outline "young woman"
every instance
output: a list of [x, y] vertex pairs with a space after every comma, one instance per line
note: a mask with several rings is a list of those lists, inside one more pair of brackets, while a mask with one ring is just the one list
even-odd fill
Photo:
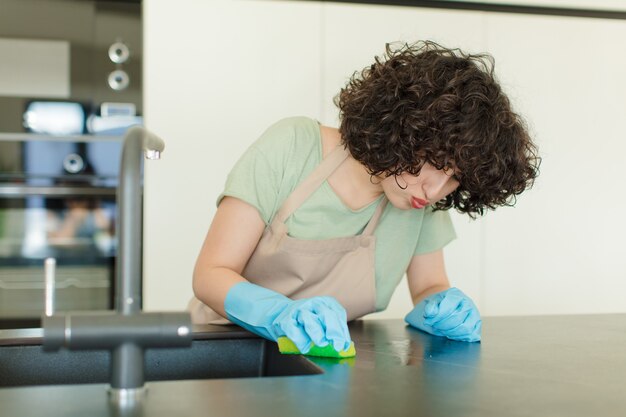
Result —
[[210, 322], [222, 317], [271, 340], [287, 335], [304, 354], [312, 344], [343, 350], [351, 343], [346, 321], [386, 308], [396, 286], [406, 273], [415, 308], [404, 319], [411, 325], [428, 333], [464, 341], [480, 341], [481, 317], [471, 298], [449, 284], [441, 249], [455, 237], [447, 209], [454, 208], [473, 217], [501, 205], [511, 205], [519, 194], [531, 185], [538, 172], [539, 157], [522, 120], [512, 109], [494, 76], [491, 56], [471, 55], [426, 41], [393, 50], [387, 45], [386, 54], [352, 78], [334, 100], [340, 111], [340, 128], [324, 126], [306, 116], [283, 119], [272, 126], [244, 153], [229, 175], [224, 190], [218, 199], [218, 208], [196, 263], [193, 280], [195, 298], [190, 305], [194, 322]]

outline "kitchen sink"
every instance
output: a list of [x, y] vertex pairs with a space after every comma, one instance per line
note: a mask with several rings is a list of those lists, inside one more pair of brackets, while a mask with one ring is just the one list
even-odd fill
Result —
[[[254, 377], [264, 377], [320, 374], [323, 370], [300, 355], [281, 355], [275, 343], [255, 338], [234, 339], [211, 339], [193, 340], [191, 348], [169, 348], [147, 349], [145, 353], [145, 380], [152, 381]], [[64, 349], [54, 352], [44, 351], [40, 345], [19, 345], [15, 346], [0, 346], [0, 387], [8, 387], [40, 385], [109, 383], [111, 352], [104, 350], [69, 351]]]

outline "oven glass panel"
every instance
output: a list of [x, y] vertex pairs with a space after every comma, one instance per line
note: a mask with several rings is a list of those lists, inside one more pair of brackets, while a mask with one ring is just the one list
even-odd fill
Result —
[[13, 327], [5, 323], [39, 319], [44, 310], [44, 259], [51, 257], [56, 259], [55, 311], [111, 309], [116, 250], [116, 192], [121, 146], [121, 142], [113, 140], [96, 140], [88, 142], [72, 142], [55, 139], [26, 141], [20, 143], [0, 142], [0, 154], [5, 150], [12, 150], [15, 156], [8, 161], [0, 160], [0, 327]]

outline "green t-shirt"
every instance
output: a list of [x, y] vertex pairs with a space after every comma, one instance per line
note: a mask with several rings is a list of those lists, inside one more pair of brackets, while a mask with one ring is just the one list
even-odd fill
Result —
[[[270, 127], [245, 152], [228, 175], [224, 191], [218, 198], [218, 204], [225, 195], [243, 200], [258, 209], [263, 220], [268, 225], [284, 201], [301, 181], [305, 179], [322, 160], [322, 147], [320, 127], [317, 121], [306, 117], [294, 117], [281, 120]], [[395, 289], [405, 273], [413, 255], [427, 253], [440, 249], [456, 237], [448, 212], [444, 211], [433, 212], [429, 207], [423, 210], [400, 210], [388, 204], [375, 231], [376, 241], [375, 267], [376, 287], [376, 311], [385, 310]], [[326, 181], [286, 221], [290, 236], [300, 239], [327, 239], [360, 234], [366, 226], [382, 196], [370, 204], [358, 210], [353, 210], [346, 206]]]

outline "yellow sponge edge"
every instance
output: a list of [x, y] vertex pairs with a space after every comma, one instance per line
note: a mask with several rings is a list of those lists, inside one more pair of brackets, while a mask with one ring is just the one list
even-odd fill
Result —
[[[332, 346], [332, 344], [322, 347], [312, 344], [310, 350], [304, 355], [313, 356], [337, 358], [348, 358], [356, 356], [356, 350], [353, 342], [351, 342], [349, 348], [343, 351], [336, 351]], [[283, 336], [278, 338], [277, 341], [280, 353], [285, 354], [302, 354], [293, 342], [288, 338]]]

